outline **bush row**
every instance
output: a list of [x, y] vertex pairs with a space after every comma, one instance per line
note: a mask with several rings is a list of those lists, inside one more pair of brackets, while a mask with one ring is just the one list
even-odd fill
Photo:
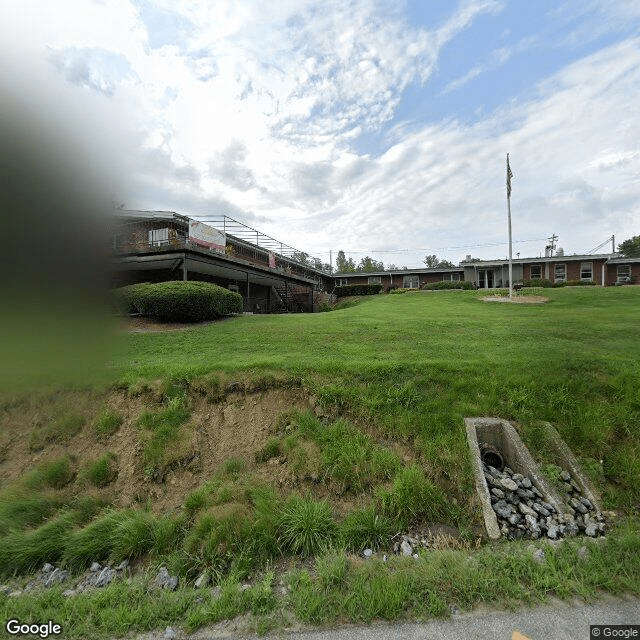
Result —
[[118, 309], [123, 313], [138, 314], [164, 321], [177, 322], [196, 322], [215, 319], [220, 317], [242, 312], [243, 306], [242, 297], [237, 293], [207, 282], [197, 282], [171, 281], [159, 283], [146, 283], [131, 285], [117, 289], [113, 292]]
[[554, 283], [548, 279], [531, 279], [527, 280], [524, 280], [522, 284], [526, 287], [558, 288], [568, 286], [594, 286], [597, 284], [593, 281], [574, 280], [568, 281], [559, 281]]
[[382, 284], [358, 284], [356, 285], [349, 285], [336, 287], [334, 291], [337, 297], [373, 295], [380, 293], [382, 289]]
[[465, 289], [467, 290], [474, 289], [474, 285], [472, 282], [464, 281], [442, 281], [440, 282], [432, 283], [428, 284], [423, 287], [426, 290], [434, 290], [457, 289]]

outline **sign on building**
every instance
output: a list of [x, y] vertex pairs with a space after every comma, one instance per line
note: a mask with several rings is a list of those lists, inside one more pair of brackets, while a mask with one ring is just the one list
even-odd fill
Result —
[[220, 253], [225, 253], [226, 239], [225, 233], [203, 223], [193, 220], [189, 220], [189, 239], [190, 241]]

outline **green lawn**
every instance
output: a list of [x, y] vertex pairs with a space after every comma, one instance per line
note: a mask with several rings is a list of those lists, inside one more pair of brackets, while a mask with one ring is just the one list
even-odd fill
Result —
[[246, 316], [181, 332], [158, 334], [135, 334], [127, 337], [127, 357], [117, 365], [117, 376], [130, 383], [141, 378], [191, 378], [213, 370], [246, 375], [283, 371], [300, 377], [325, 402], [373, 422], [391, 435], [410, 441], [447, 476], [447, 466], [464, 453], [463, 416], [494, 415], [521, 422], [526, 436], [528, 424], [540, 419], [553, 422], [578, 455], [603, 461], [605, 475], [611, 481], [606, 489], [609, 507], [637, 507], [640, 482], [640, 287], [543, 289], [550, 302], [543, 305], [480, 303], [481, 293], [459, 291], [376, 296], [355, 307], [329, 313], [305, 315]]
[[[285, 496], [252, 472], [248, 460], [230, 459], [183, 500], [183, 507], [159, 516], [138, 506], [118, 511], [73, 480], [73, 456], [43, 465], [0, 493], [0, 580], [23, 579], [48, 560], [80, 573], [94, 560], [116, 563], [125, 558], [147, 562], [154, 570], [91, 593], [65, 599], [59, 587], [11, 598], [0, 590], [0, 617], [63, 622], [67, 638], [102, 637], [175, 624], [191, 629], [250, 611], [256, 632], [285, 626], [291, 617], [314, 623], [447, 615], [449, 603], [466, 610], [478, 602], [536, 602], [548, 596], [594, 598], [599, 591], [640, 593], [640, 339], [640, 287], [543, 289], [548, 305], [482, 303], [480, 291], [451, 291], [374, 296], [355, 306], [328, 313], [239, 317], [178, 332], [124, 334], [110, 368], [120, 399], [134, 398], [146, 407], [135, 423], [142, 438], [140, 453], [149, 469], [175, 448], [196, 396], [206, 390], [212, 403], [223, 400], [228, 381], [263, 389], [275, 382], [304, 386], [336, 419], [327, 424], [308, 412], [292, 411], [254, 458], [261, 465], [278, 452], [292, 469], [306, 465], [350, 494], [356, 507], [339, 517], [329, 501], [295, 493]], [[537, 421], [551, 421], [580, 459], [603, 496], [604, 507], [619, 511], [618, 523], [599, 541], [569, 540], [557, 549], [546, 547], [547, 561], [542, 567], [533, 560], [526, 540], [473, 549], [473, 528], [481, 523], [462, 418], [481, 414], [514, 420], [533, 454], [550, 463]], [[421, 551], [421, 557], [363, 561], [346, 555], [370, 547], [388, 549], [389, 536], [419, 520], [457, 526], [463, 550]], [[117, 432], [124, 418], [117, 412], [105, 410], [91, 423], [53, 421], [33, 430], [32, 447], [73, 438], [78, 429], [93, 429], [97, 451]], [[205, 569], [222, 588], [220, 597], [187, 587], [174, 592], [148, 593], [147, 585], [163, 563], [188, 586]], [[315, 556], [315, 560], [281, 577], [291, 590], [282, 597], [268, 564], [283, 556]], [[95, 487], [110, 481], [117, 460], [104, 449], [102, 457], [81, 472]], [[399, 444], [412, 455], [405, 459], [389, 443]], [[577, 556], [581, 545], [589, 547], [585, 560]], [[252, 588], [239, 587], [253, 575]]]

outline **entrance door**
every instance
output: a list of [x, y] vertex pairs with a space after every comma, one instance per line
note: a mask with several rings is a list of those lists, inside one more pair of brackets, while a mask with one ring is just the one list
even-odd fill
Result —
[[493, 270], [486, 270], [482, 269], [478, 271], [478, 288], [493, 288], [494, 284], [494, 275]]

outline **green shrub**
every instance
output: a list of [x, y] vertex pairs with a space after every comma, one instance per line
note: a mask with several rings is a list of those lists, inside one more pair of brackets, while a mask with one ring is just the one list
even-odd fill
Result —
[[594, 281], [590, 280], [573, 280], [569, 281], [565, 281], [564, 286], [595, 286], [596, 284]]
[[469, 290], [474, 289], [474, 285], [472, 282], [462, 281], [444, 281], [433, 283], [428, 284], [424, 286], [424, 290], [439, 290], [458, 289], [462, 289]]
[[536, 279], [523, 280], [523, 287], [536, 287], [549, 288], [553, 287], [553, 283], [547, 279], [541, 279]]
[[389, 289], [389, 294], [402, 294], [413, 291], [416, 291], [416, 289], [400, 288], [393, 288], [393, 287]]
[[120, 309], [125, 313], [135, 313], [169, 322], [196, 322], [214, 319], [236, 313], [241, 313], [243, 308], [242, 297], [237, 293], [211, 283], [201, 282], [170, 281], [161, 283], [148, 283], [132, 285], [115, 290], [114, 295]]
[[316, 501], [309, 497], [303, 498], [293, 494], [286, 502], [282, 510], [279, 525], [279, 538], [285, 549], [297, 554], [300, 553], [306, 556], [314, 554], [332, 541], [336, 531], [336, 526], [334, 522], [330, 505], [326, 500]]
[[102, 487], [106, 486], [115, 480], [118, 474], [117, 457], [113, 452], [107, 452], [102, 456], [87, 467], [85, 474], [86, 478], [96, 487]]
[[353, 285], [339, 286], [334, 289], [334, 292], [337, 297], [373, 295], [380, 293], [382, 289], [382, 284], [357, 284]]
[[111, 410], [105, 410], [98, 418], [93, 425], [94, 430], [99, 437], [106, 437], [110, 436], [117, 431], [123, 421], [122, 416], [118, 413]]

